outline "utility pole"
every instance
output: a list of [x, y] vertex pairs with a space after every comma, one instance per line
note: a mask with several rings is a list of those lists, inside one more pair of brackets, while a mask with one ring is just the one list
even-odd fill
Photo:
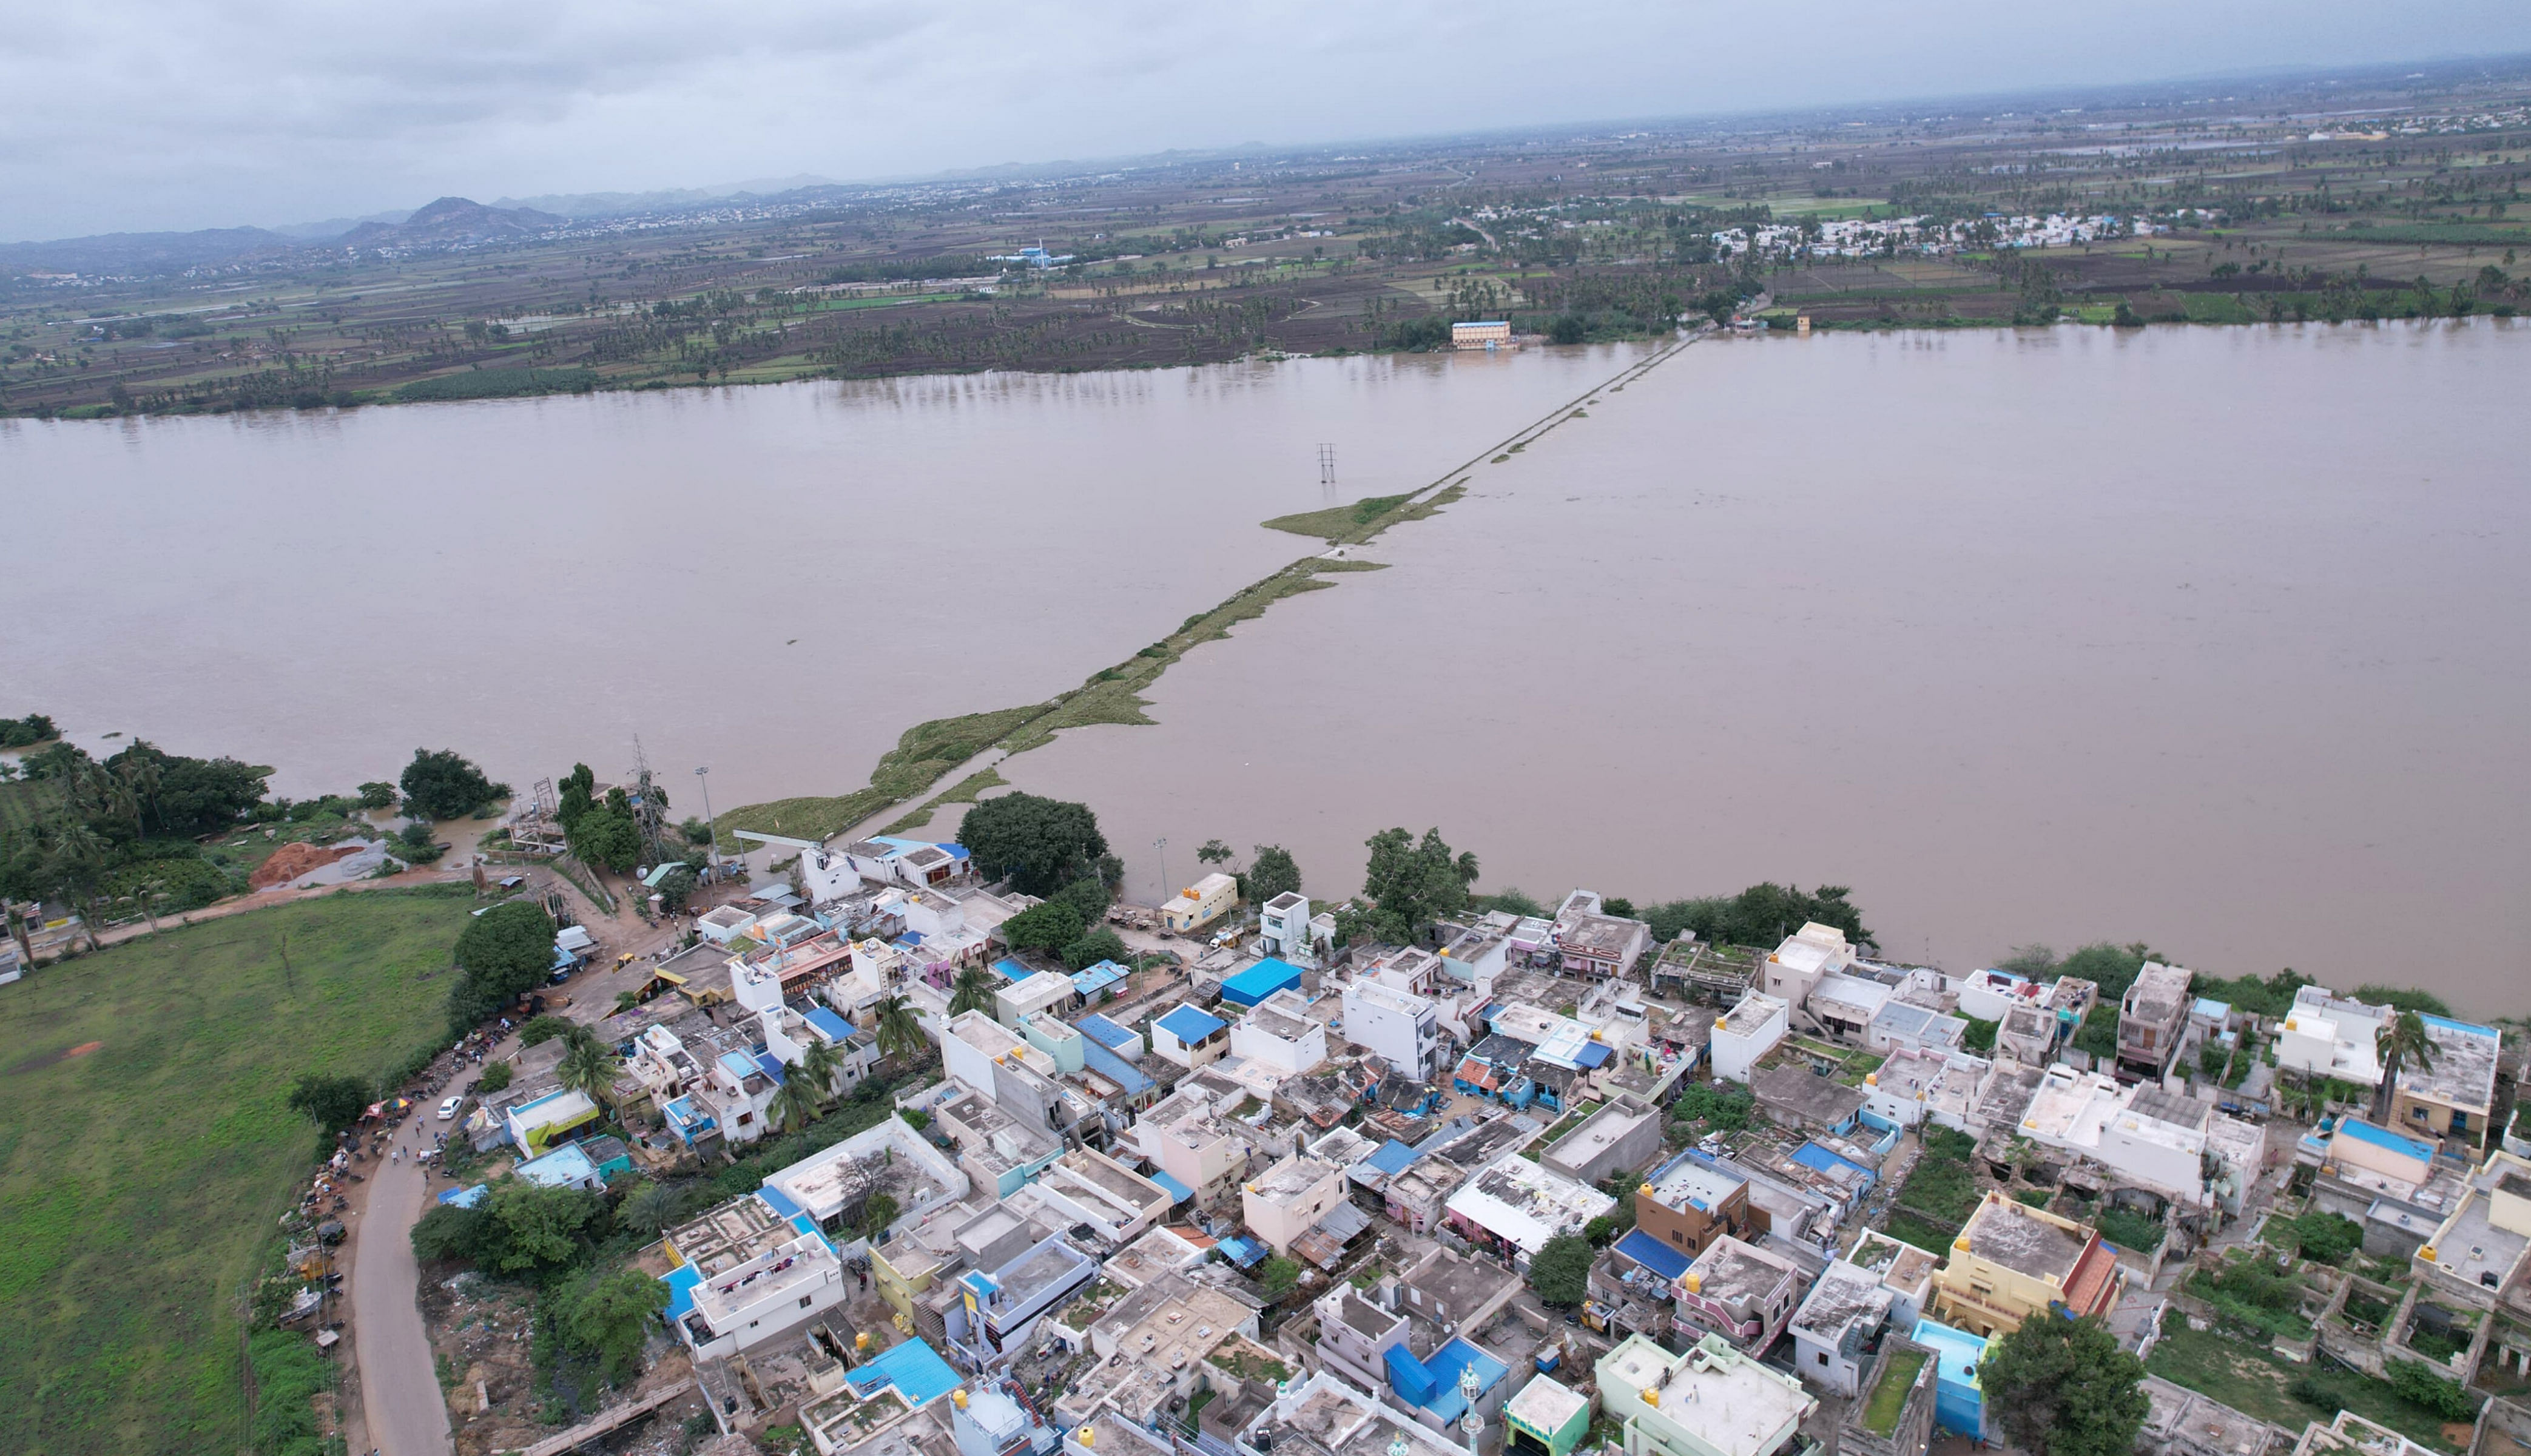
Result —
[[1168, 877], [1165, 863], [1165, 850], [1167, 842], [1164, 836], [1153, 841], [1153, 846], [1158, 856], [1160, 870], [1160, 897], [1164, 905], [1170, 894]]
[[710, 855], [716, 858], [718, 852], [716, 822], [712, 817], [708, 796], [708, 766], [698, 766], [695, 771], [701, 785], [705, 808], [705, 822], [710, 831]]

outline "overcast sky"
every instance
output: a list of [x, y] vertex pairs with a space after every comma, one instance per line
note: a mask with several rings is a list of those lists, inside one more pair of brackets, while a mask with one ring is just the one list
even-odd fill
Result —
[[2506, 0], [2140, 0], [2119, 6], [1985, 0], [1903, 6], [1884, 0], [408, 0], [372, 5], [308, 0], [0, 0], [0, 240], [309, 220], [417, 205], [435, 196], [651, 190], [809, 172], [845, 180], [971, 166], [1266, 141], [1272, 144], [2161, 78], [2270, 66], [2360, 63], [2531, 50], [2531, 5]]

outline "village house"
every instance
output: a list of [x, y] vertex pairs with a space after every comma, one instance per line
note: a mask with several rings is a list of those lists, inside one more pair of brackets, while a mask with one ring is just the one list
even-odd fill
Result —
[[1311, 1016], [1308, 1000], [1296, 989], [1284, 988], [1272, 992], [1230, 1028], [1227, 1045], [1230, 1053], [1273, 1069], [1282, 1076], [1296, 1076], [1316, 1069], [1327, 1061], [1326, 1028]]
[[1191, 1070], [1217, 1062], [1228, 1050], [1228, 1023], [1188, 1004], [1180, 1004], [1153, 1020], [1151, 1041], [1153, 1054]]
[[1628, 1338], [1596, 1363], [1602, 1414], [1622, 1427], [1622, 1456], [1787, 1456], [1800, 1447], [1800, 1428], [1820, 1406], [1796, 1379], [1766, 1367], [1717, 1336], [1706, 1336], [1679, 1355], [1639, 1334]]
[[2181, 968], [2147, 961], [2121, 1001], [2118, 1020], [2116, 1069], [2121, 1080], [2163, 1080], [2174, 1065], [2187, 1039], [2191, 973]]
[[1788, 1005], [1784, 998], [1752, 989], [1712, 1025], [1710, 1036], [1710, 1055], [1715, 1079], [1748, 1084], [1759, 1061], [1780, 1044], [1789, 1032]]
[[1972, 1214], [1936, 1280], [1933, 1318], [1985, 1337], [2012, 1331], [2026, 1319], [2059, 1303], [2077, 1316], [2106, 1314], [2116, 1302], [2121, 1283], [2115, 1255], [2088, 1228], [1990, 1190]]
[[2378, 1087], [2383, 1072], [2377, 1051], [2380, 1029], [2393, 1014], [2391, 1008], [2339, 997], [2325, 986], [2311, 984], [2298, 987], [2274, 1043], [2278, 1068], [2312, 1077], [2332, 1079], [2370, 1089]]
[[1600, 1184], [1618, 1172], [1631, 1172], [1644, 1166], [1659, 1153], [1662, 1146], [1661, 1121], [1656, 1113], [1609, 1102], [1588, 1116], [1568, 1134], [1545, 1149], [1539, 1161], [1548, 1169], [1584, 1184]]
[[1450, 1226], [1470, 1243], [1498, 1252], [1522, 1267], [1556, 1234], [1579, 1233], [1589, 1220], [1607, 1212], [1616, 1205], [1613, 1198], [1533, 1162], [1516, 1151], [1505, 1152], [1450, 1195], [1444, 1205]]
[[1385, 1062], [1395, 1074], [1420, 1082], [1430, 1081], [1438, 1073], [1440, 1044], [1437, 1009], [1432, 999], [1370, 979], [1345, 985], [1341, 1001], [1343, 1035], [1350, 1042]]
[[1634, 1195], [1637, 1228], [1691, 1262], [1719, 1236], [1757, 1237], [1766, 1231], [1767, 1219], [1751, 1205], [1748, 1181], [1723, 1170], [1711, 1159], [1692, 1150], [1683, 1152], [1637, 1188]]
[[1212, 872], [1163, 902], [1160, 908], [1161, 926], [1166, 932], [1187, 934], [1219, 919], [1230, 912], [1238, 903], [1237, 883], [1229, 874]]
[[1763, 1355], [1787, 1328], [1807, 1277], [1801, 1266], [1782, 1255], [1724, 1234], [1711, 1243], [1680, 1278], [1677, 1305], [1678, 1331], [1690, 1340], [1715, 1334], [1753, 1355]]
[[1347, 1182], [1341, 1169], [1309, 1156], [1294, 1155], [1267, 1169], [1243, 1186], [1242, 1211], [1246, 1224], [1279, 1256], [1288, 1253], [1293, 1243], [1344, 1201]]
[[2419, 1015], [2433, 1047], [2431, 1066], [2408, 1062], [2398, 1068], [2392, 1106], [2392, 1125], [2411, 1135], [2448, 1142], [2480, 1153], [2493, 1142], [2502, 1035], [2495, 1029], [2429, 1014]]

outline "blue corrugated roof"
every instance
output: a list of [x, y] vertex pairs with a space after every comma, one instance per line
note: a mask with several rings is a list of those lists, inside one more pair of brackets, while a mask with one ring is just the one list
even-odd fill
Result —
[[1391, 1138], [1364, 1161], [1383, 1174], [1394, 1175], [1402, 1171], [1419, 1156], [1415, 1147]]
[[1152, 1181], [1164, 1189], [1171, 1197], [1173, 1204], [1186, 1202], [1194, 1197], [1194, 1190], [1163, 1170], [1155, 1169], [1145, 1175]]
[[853, 1030], [850, 1024], [835, 1012], [824, 1007], [816, 1007], [810, 1010], [805, 1018], [808, 1024], [833, 1042], [841, 1043], [851, 1036]]
[[1089, 997], [1124, 980], [1129, 973], [1115, 962], [1103, 960], [1073, 975], [1072, 980], [1076, 993]]
[[1269, 957], [1228, 978], [1222, 983], [1223, 1000], [1242, 1005], [1254, 1005], [1281, 989], [1299, 985], [1303, 977], [1300, 969], [1276, 958]]
[[1111, 1049], [1131, 1044], [1138, 1035], [1097, 1013], [1089, 1013], [1075, 1019], [1074, 1026], [1093, 1041]]
[[859, 1368], [846, 1372], [846, 1380], [864, 1397], [882, 1385], [892, 1385], [911, 1407], [919, 1409], [958, 1388], [961, 1379], [956, 1371], [924, 1340], [917, 1338], [905, 1341]]
[[1084, 1038], [1084, 1068], [1116, 1083], [1128, 1095], [1139, 1095], [1153, 1086], [1151, 1080], [1119, 1055], [1094, 1039]]
[[784, 1064], [768, 1050], [756, 1054], [755, 1060], [759, 1068], [779, 1087], [785, 1085], [787, 1080]]
[[1265, 1245], [1236, 1235], [1218, 1240], [1216, 1247], [1234, 1265], [1246, 1267], [1261, 1260], [1267, 1251]]
[[1478, 1374], [1480, 1393], [1493, 1389], [1508, 1373], [1508, 1366], [1461, 1338], [1452, 1338], [1422, 1363], [1438, 1386], [1438, 1392], [1425, 1406], [1446, 1422], [1455, 1420], [1466, 1410], [1467, 1401], [1459, 1386], [1461, 1371], [1473, 1368]]
[[782, 1190], [772, 1184], [765, 1184], [757, 1191], [757, 1198], [778, 1216], [786, 1219], [799, 1215], [804, 1211], [800, 1205]]
[[1687, 1270], [1691, 1261], [1682, 1252], [1671, 1249], [1644, 1229], [1638, 1228], [1628, 1232], [1615, 1246], [1615, 1252], [1663, 1279], [1675, 1280]]
[[1157, 1020], [1154, 1025], [1159, 1029], [1167, 1031], [1181, 1042], [1192, 1044], [1226, 1028], [1227, 1023], [1189, 1005], [1181, 1004]]
[[1574, 1058], [1581, 1068], [1586, 1070], [1596, 1068], [1607, 1062], [1611, 1055], [1611, 1048], [1603, 1042], [1594, 1041], [1586, 1043]]

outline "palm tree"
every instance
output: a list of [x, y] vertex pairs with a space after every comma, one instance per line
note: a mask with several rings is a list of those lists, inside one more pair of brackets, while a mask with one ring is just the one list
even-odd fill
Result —
[[981, 968], [970, 967], [959, 974], [953, 985], [949, 1013], [953, 1017], [971, 1010], [989, 1010], [993, 1003], [993, 979]]
[[582, 1092], [593, 1102], [603, 1104], [616, 1080], [617, 1062], [611, 1050], [584, 1027], [574, 1027], [579, 1036], [565, 1034], [566, 1050], [556, 1069], [556, 1075], [564, 1088]]
[[877, 1048], [882, 1056], [903, 1055], [910, 1059], [919, 1055], [926, 1049], [928, 1038], [908, 998], [900, 994], [890, 994], [873, 1005], [873, 1026]]
[[840, 1069], [840, 1062], [830, 1045], [821, 1038], [811, 1036], [793, 1066], [792, 1079], [808, 1084], [820, 1105], [832, 1098], [834, 1083]]
[[767, 1106], [766, 1113], [769, 1120], [782, 1132], [792, 1132], [804, 1127], [817, 1115], [816, 1096], [806, 1078], [795, 1074], [787, 1077]]
[[2377, 1030], [2376, 1050], [2383, 1071], [2375, 1101], [2375, 1122], [2384, 1124], [2389, 1116], [2395, 1085], [2401, 1068], [2412, 1065], [2421, 1072], [2432, 1072], [2435, 1048], [2421, 1016], [2413, 1010], [2397, 1012]]

